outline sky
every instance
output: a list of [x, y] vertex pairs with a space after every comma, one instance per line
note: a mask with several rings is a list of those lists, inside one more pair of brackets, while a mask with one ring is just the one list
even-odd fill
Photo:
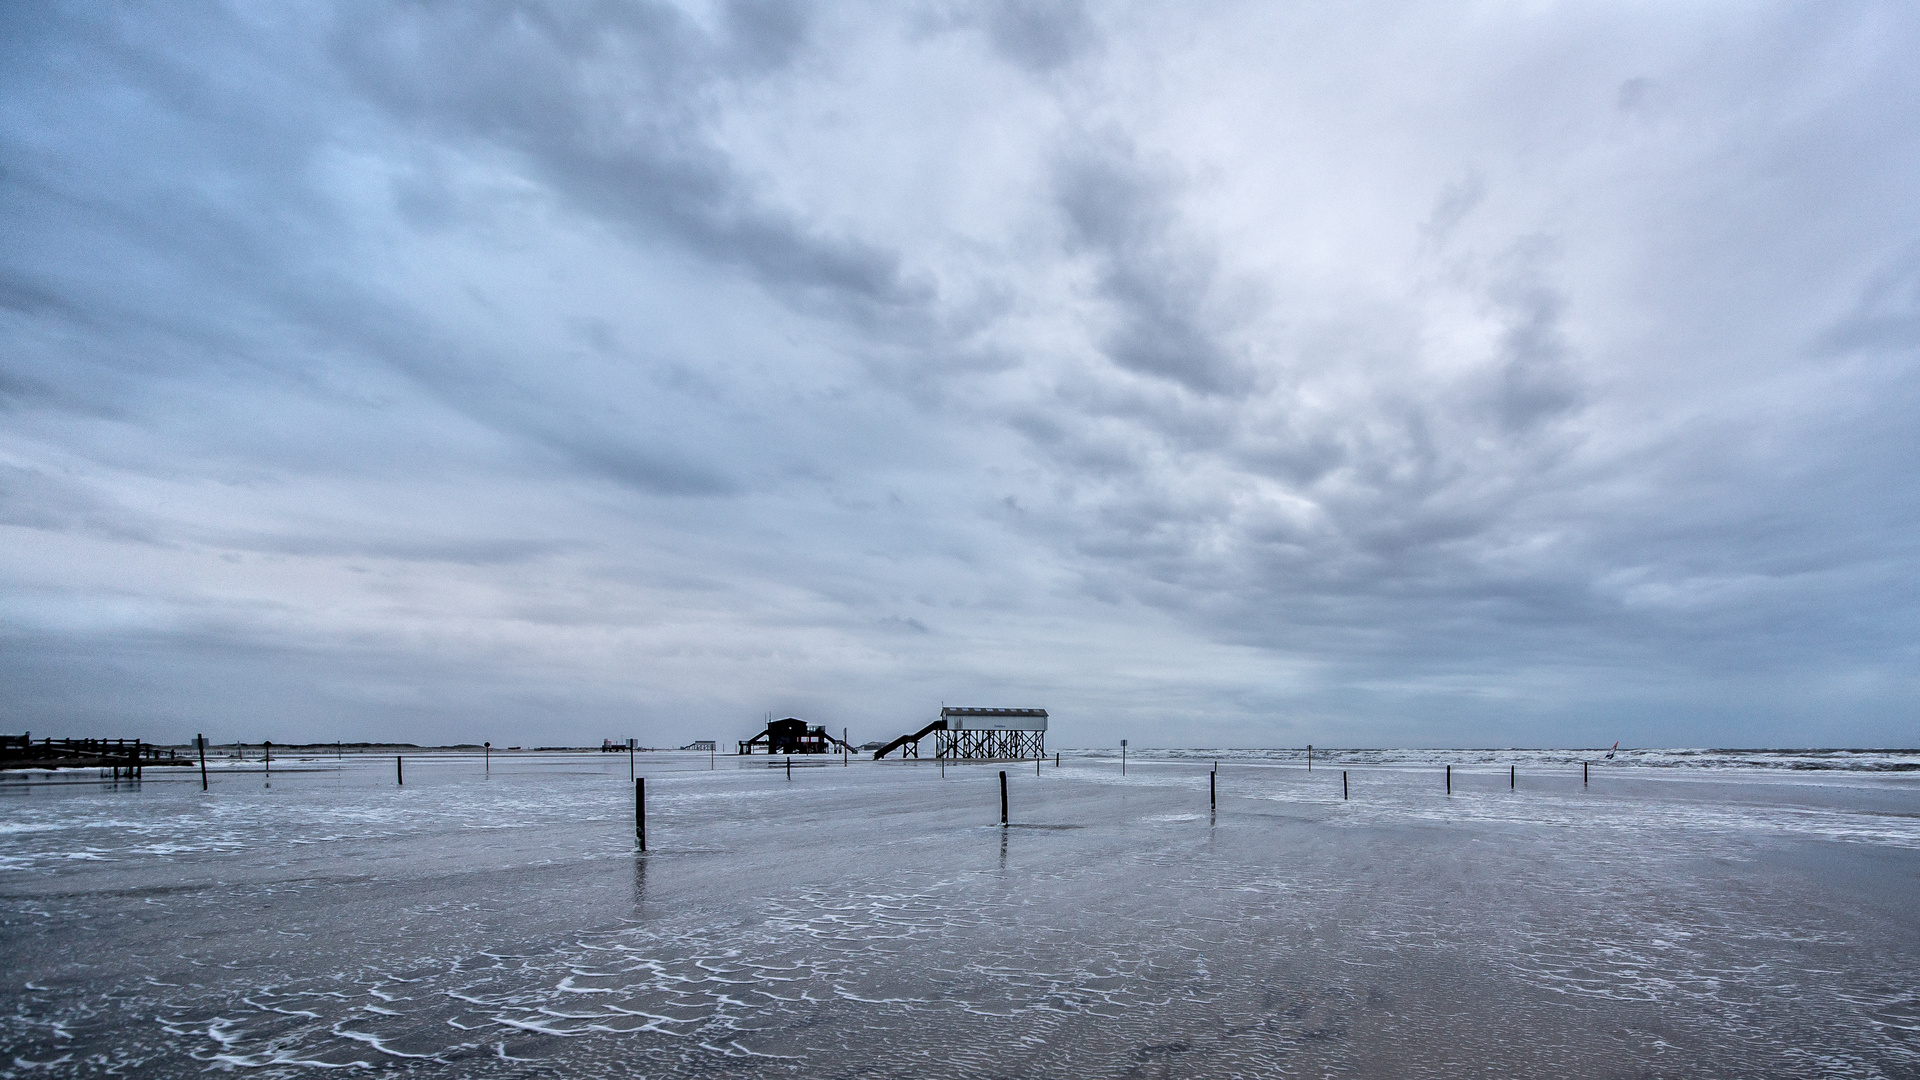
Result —
[[4, 4], [0, 27], [0, 725], [41, 735], [543, 744], [748, 738], [770, 712], [882, 739], [921, 726], [944, 704], [1049, 708], [1051, 746], [1916, 746], [1920, 677], [1920, 9], [1908, 4], [765, 2], [380, 3]]

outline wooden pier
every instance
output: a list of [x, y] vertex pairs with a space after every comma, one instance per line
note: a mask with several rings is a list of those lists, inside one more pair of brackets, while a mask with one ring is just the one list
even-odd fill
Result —
[[0, 769], [109, 768], [128, 771], [129, 775], [138, 776], [141, 769], [148, 766], [187, 766], [193, 763], [192, 756], [180, 757], [177, 748], [156, 746], [137, 739], [31, 739], [30, 734], [18, 735], [0, 735]]

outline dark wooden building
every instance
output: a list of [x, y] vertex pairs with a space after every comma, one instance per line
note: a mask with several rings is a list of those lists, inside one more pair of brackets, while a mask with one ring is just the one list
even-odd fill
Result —
[[751, 739], [739, 742], [739, 754], [767, 753], [775, 755], [792, 754], [822, 754], [834, 752], [844, 745], [825, 731], [823, 726], [810, 726], [802, 719], [789, 717], [769, 722], [766, 729]]

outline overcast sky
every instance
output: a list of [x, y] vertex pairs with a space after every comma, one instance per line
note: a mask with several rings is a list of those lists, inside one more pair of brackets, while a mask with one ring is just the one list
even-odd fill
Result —
[[902, 733], [949, 704], [1048, 707], [1054, 745], [1880, 745], [1915, 745], [1920, 666], [1920, 9], [1905, 3], [1554, 4], [389, 3], [5, 4], [0, 28], [0, 716], [11, 731], [216, 739], [674, 743], [747, 737], [769, 710], [875, 738]]

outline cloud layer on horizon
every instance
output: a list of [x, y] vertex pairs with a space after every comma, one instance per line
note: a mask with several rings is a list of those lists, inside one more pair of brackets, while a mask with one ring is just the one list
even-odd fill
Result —
[[1920, 388], [1919, 15], [1900, 6], [1699, 8], [1129, 7], [1010, 1], [980, 5], [364, 4], [10, 8], [0, 51], [0, 671], [10, 728], [179, 737], [548, 741], [740, 738], [769, 709], [880, 737], [949, 702], [1047, 705], [1065, 745], [1512, 744], [1913, 744]]

